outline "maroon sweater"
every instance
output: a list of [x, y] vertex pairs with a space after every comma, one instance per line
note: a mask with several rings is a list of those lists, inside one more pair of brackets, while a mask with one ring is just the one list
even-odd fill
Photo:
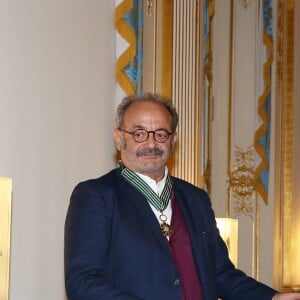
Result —
[[172, 211], [171, 228], [173, 232], [169, 240], [169, 246], [171, 254], [180, 276], [182, 287], [182, 300], [199, 300], [203, 299], [201, 286], [195, 266], [192, 250], [191, 244], [187, 227], [179, 206], [174, 196], [173, 195], [171, 204], [172, 206]]

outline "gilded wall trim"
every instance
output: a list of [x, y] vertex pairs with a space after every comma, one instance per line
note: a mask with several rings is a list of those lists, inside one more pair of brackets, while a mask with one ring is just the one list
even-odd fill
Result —
[[252, 0], [239, 0], [239, 2], [246, 10], [250, 4], [251, 6]]
[[[228, 99], [228, 118], [227, 149], [227, 174], [230, 174], [232, 161], [231, 162], [232, 148], [232, 136], [233, 132], [232, 125], [232, 121], [233, 115], [232, 117], [233, 95], [233, 60], [234, 50], [233, 52], [234, 46], [234, 0], [230, 0], [230, 26], [229, 45], [230, 49], [229, 50], [229, 67], [228, 76], [229, 80]], [[228, 189], [227, 198], [227, 217], [231, 217], [231, 204], [230, 189]]]
[[232, 213], [235, 218], [243, 216], [247, 217], [251, 220], [253, 231], [253, 242], [252, 265], [252, 276], [259, 281], [260, 268], [259, 246], [260, 234], [259, 225], [260, 221], [259, 202], [258, 195], [255, 189], [255, 179], [254, 156], [254, 146], [243, 148], [235, 146], [234, 157], [234, 162], [231, 171], [229, 172], [228, 187], [229, 198], [232, 208]]
[[300, 184], [294, 181], [294, 147], [296, 135], [294, 133], [294, 109], [295, 105], [294, 86], [294, 59], [295, 55], [294, 42], [294, 26], [295, 4], [294, 0], [277, 0], [277, 55], [276, 94], [276, 124], [275, 189], [275, 219], [274, 258], [274, 286], [282, 291], [300, 291], [299, 269], [295, 264], [295, 259], [299, 254], [300, 242], [295, 235], [296, 221], [299, 216], [295, 216], [297, 212], [293, 209], [297, 200], [294, 196], [293, 191], [294, 189], [293, 184]]
[[204, 130], [203, 135], [204, 142], [203, 157], [204, 162], [203, 169], [205, 186], [208, 193], [211, 195], [212, 187], [212, 146], [212, 132], [213, 110], [213, 95], [212, 91], [213, 83], [213, 72], [212, 68], [213, 64], [212, 39], [213, 41], [212, 29], [212, 25], [215, 12], [215, 0], [209, 0], [206, 8], [207, 12], [207, 18], [206, 22], [207, 30], [205, 37], [205, 62], [203, 67], [204, 71], [204, 85], [202, 89], [203, 100], [202, 122]]
[[154, 5], [153, 0], [146, 0], [146, 5], [145, 3], [146, 11], [146, 15], [149, 16], [153, 16], [153, 7]]

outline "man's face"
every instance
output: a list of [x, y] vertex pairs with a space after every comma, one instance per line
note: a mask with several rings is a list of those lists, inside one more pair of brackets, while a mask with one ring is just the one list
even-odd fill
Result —
[[[134, 140], [132, 135], [115, 129], [114, 134], [115, 142], [117, 147], [121, 152], [121, 158], [126, 167], [132, 170], [148, 176], [158, 181], [164, 176], [164, 169], [176, 141], [176, 134], [172, 134], [166, 142], [162, 143], [155, 141], [152, 133], [150, 133], [148, 139], [140, 144]], [[127, 131], [132, 132], [138, 129], [144, 129], [148, 131], [154, 131], [160, 129], [164, 129], [171, 133], [172, 130], [171, 125], [172, 119], [170, 114], [164, 106], [145, 100], [138, 102], [136, 102], [129, 107], [124, 116], [124, 120], [123, 129]], [[155, 149], [159, 151], [152, 151]]]

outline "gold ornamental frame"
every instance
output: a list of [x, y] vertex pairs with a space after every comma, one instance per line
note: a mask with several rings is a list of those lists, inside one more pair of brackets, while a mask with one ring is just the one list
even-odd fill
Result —
[[275, 154], [275, 214], [274, 218], [275, 222], [274, 235], [274, 286], [281, 291], [300, 291], [299, 261], [300, 245], [300, 238], [298, 234], [300, 229], [299, 218], [299, 213], [300, 199], [295, 198], [296, 175], [297, 165], [295, 146], [298, 142], [296, 141], [300, 128], [295, 127], [296, 113], [296, 108], [299, 102], [295, 88], [296, 76], [295, 60], [297, 51], [295, 48], [296, 25], [295, 27], [295, 12], [296, 0], [277, 0], [277, 47], [276, 51], [277, 55], [276, 68], [276, 95]]
[[8, 300], [9, 290], [9, 275], [10, 253], [10, 247], [11, 213], [11, 206], [12, 184], [12, 180], [9, 178], [0, 178], [0, 300]]

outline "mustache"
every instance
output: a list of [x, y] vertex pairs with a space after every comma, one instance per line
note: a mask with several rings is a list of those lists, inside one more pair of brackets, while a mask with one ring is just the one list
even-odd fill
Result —
[[137, 157], [143, 156], [149, 154], [153, 154], [157, 155], [162, 156], [164, 152], [162, 152], [164, 151], [158, 148], [147, 148], [136, 152]]

